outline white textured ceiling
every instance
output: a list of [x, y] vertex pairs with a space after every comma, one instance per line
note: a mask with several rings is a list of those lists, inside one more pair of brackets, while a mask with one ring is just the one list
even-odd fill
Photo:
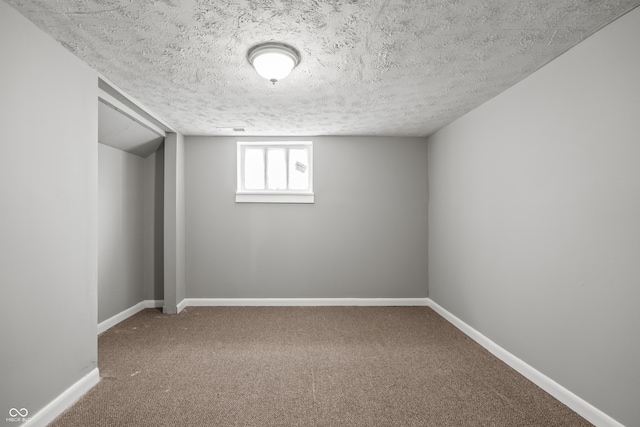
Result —
[[[180, 132], [187, 135], [239, 135], [228, 128], [244, 127], [247, 135], [386, 135], [425, 136], [509, 87], [627, 11], [640, 4], [637, 0], [299, 0], [5, 0], [95, 69]], [[257, 75], [245, 57], [251, 47], [268, 40], [289, 43], [301, 52], [301, 62], [291, 75], [274, 86]]]

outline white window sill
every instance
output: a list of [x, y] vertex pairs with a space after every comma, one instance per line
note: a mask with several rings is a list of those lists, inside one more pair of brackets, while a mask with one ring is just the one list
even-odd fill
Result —
[[280, 203], [303, 204], [314, 204], [314, 193], [294, 194], [282, 194], [264, 193], [260, 194], [250, 193], [236, 193], [236, 203]]

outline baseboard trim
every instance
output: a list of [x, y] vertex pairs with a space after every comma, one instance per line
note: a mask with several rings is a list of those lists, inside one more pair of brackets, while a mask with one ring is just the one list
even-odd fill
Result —
[[102, 322], [98, 323], [97, 333], [100, 334], [112, 327], [142, 310], [146, 308], [144, 302], [141, 302], [121, 312]]
[[99, 370], [100, 369], [96, 368], [75, 383], [33, 416], [23, 425], [30, 427], [38, 427], [45, 426], [52, 421], [92, 388], [100, 381]]
[[143, 301], [145, 308], [162, 308], [164, 304], [164, 300], [145, 300]]
[[132, 316], [146, 308], [161, 308], [163, 304], [163, 300], [145, 300], [121, 312], [102, 322], [98, 323], [97, 330], [98, 335], [104, 332], [110, 328]]
[[426, 306], [428, 298], [188, 298], [183, 301], [186, 306]]
[[181, 302], [177, 304], [177, 313], [179, 314], [187, 305], [188, 300], [186, 298], [181, 301]]
[[439, 305], [431, 299], [427, 299], [427, 305], [452, 324], [487, 350], [528, 379], [597, 427], [624, 427], [622, 424], [587, 402], [572, 392], [506, 350]]

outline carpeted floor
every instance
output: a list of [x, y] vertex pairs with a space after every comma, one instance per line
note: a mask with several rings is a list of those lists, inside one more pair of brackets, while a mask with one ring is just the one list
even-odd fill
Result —
[[108, 330], [99, 337], [99, 355], [100, 383], [53, 422], [52, 426], [440, 426], [590, 426], [588, 422], [500, 361], [427, 307], [188, 307], [180, 315], [164, 315], [157, 309], [147, 309]]

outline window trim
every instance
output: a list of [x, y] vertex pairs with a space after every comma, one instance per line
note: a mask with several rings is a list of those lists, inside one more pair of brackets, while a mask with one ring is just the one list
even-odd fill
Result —
[[[315, 202], [315, 196], [313, 190], [313, 145], [311, 141], [237, 141], [237, 170], [236, 203], [300, 203], [311, 204]], [[245, 147], [260, 147], [265, 149], [272, 148], [304, 148], [308, 150], [309, 162], [309, 188], [306, 190], [250, 190], [244, 189], [244, 151]]]

